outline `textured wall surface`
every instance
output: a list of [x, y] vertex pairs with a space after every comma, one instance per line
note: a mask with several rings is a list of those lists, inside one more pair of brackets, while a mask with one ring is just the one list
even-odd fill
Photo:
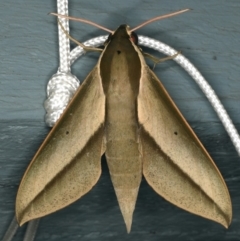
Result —
[[[105, 160], [103, 160], [103, 173], [98, 183], [91, 192], [69, 207], [46, 217], [42, 218], [36, 240], [134, 240], [178, 240], [230, 240], [240, 240], [240, 161], [234, 148], [219, 120], [203, 93], [185, 71], [171, 60], [158, 65], [154, 70], [215, 161], [228, 185], [233, 205], [233, 221], [228, 231], [219, 225], [181, 210], [170, 204], [156, 194], [143, 179], [133, 221], [132, 232], [128, 235], [116, 201]], [[3, 236], [14, 214], [14, 204], [16, 192], [21, 178], [30, 160], [49, 131], [45, 125], [43, 103], [46, 97], [46, 83], [58, 68], [58, 45], [56, 19], [46, 13], [56, 11], [56, 1], [9, 0], [0, 2], [0, 148], [0, 238]], [[236, 0], [223, 1], [215, 0], [204, 1], [190, 0], [169, 1], [165, 0], [134, 0], [90, 1], [71, 0], [69, 5], [70, 15], [77, 16], [91, 20], [112, 29], [123, 23], [134, 26], [152, 17], [185, 8], [192, 8], [192, 11], [173, 18], [154, 23], [141, 29], [138, 33], [160, 40], [181, 51], [200, 71], [216, 92], [240, 132], [240, 83], [239, 79], [240, 53], [240, 1]], [[82, 81], [97, 61], [98, 54], [89, 53], [74, 64], [73, 73]], [[102, 30], [80, 23], [71, 23], [71, 34], [81, 41], [104, 34]], [[25, 229], [25, 225], [17, 233], [14, 240], [22, 240]], [[158, 53], [151, 51], [151, 54], [161, 57]]]

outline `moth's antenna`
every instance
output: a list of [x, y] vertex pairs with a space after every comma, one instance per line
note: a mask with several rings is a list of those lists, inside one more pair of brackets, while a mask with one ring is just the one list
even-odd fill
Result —
[[160, 16], [156, 17], [153, 18], [149, 20], [144, 22], [131, 30], [131, 32], [135, 31], [140, 28], [155, 21], [160, 20], [174, 16], [185, 12], [190, 10], [192, 9], [182, 9], [184, 10], [180, 10], [175, 12]]
[[92, 22], [92, 21], [80, 18], [67, 16], [68, 15], [63, 15], [55, 13], [50, 13], [50, 14], [58, 17], [67, 19], [75, 21], [83, 22], [96, 27], [103, 30], [108, 32], [112, 34], [113, 34], [113, 31], [109, 29], [97, 24], [97, 23]]

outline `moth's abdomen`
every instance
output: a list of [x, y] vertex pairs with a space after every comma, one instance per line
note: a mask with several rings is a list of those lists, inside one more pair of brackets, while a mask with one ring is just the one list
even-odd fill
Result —
[[132, 221], [132, 217], [137, 197], [138, 191], [140, 185], [142, 174], [142, 161], [140, 153], [139, 154], [138, 143], [136, 137], [136, 125], [134, 129], [134, 125], [125, 123], [112, 123], [107, 130], [107, 139], [106, 152], [105, 152], [110, 173], [112, 182], [114, 187], [121, 211], [123, 215], [128, 231], [130, 231]]
[[132, 221], [132, 217], [142, 176], [142, 159], [139, 151], [138, 132], [138, 126], [136, 114], [136, 108], [134, 98], [130, 88], [127, 88], [128, 84], [126, 83], [124, 94], [121, 98], [119, 93], [114, 86], [110, 86], [111, 95], [107, 99], [106, 122], [105, 129], [106, 127], [106, 156], [111, 178], [119, 204], [122, 213], [129, 233]]

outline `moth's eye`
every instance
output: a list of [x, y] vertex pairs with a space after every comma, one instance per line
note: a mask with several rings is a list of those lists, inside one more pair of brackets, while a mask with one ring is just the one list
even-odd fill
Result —
[[112, 39], [112, 34], [110, 33], [107, 39], [104, 44], [105, 46], [109, 41], [110, 43], [111, 37]]
[[137, 45], [138, 43], [138, 37], [136, 33], [135, 32], [131, 32], [131, 36], [130, 37], [131, 41]]

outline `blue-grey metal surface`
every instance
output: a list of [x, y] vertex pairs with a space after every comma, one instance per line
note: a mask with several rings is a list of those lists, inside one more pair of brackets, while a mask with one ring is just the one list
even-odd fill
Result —
[[[240, 240], [240, 161], [216, 115], [204, 96], [194, 82], [181, 68], [171, 61], [156, 66], [155, 71], [216, 162], [226, 181], [231, 194], [233, 205], [233, 222], [228, 230], [215, 223], [187, 213], [166, 202], [151, 189], [144, 180], [141, 187], [134, 217], [132, 232], [127, 235], [110, 180], [106, 164], [103, 160], [103, 174], [99, 182], [90, 193], [74, 204], [67, 208], [42, 219], [38, 231], [36, 240], [149, 240]], [[58, 65], [58, 49], [56, 19], [46, 13], [56, 11], [56, 1], [10, 0], [0, 2], [0, 146], [0, 238], [2, 237], [13, 216], [14, 210], [14, 200], [19, 182], [30, 160], [50, 129], [45, 126], [43, 120], [44, 115], [43, 102], [46, 96], [45, 90], [48, 79], [55, 73]], [[180, 1], [157, 0], [87, 1], [71, 0], [69, 7], [71, 15], [87, 18], [114, 30], [119, 24], [126, 23], [133, 27], [152, 17], [185, 8], [192, 8], [193, 11], [149, 25], [138, 31], [138, 33], [160, 40], [179, 50], [194, 63], [215, 90], [234, 122], [240, 131], [240, 76], [240, 25], [240, 0], [220, 1], [216, 0], [202, 1], [178, 0]], [[74, 65], [73, 72], [82, 81], [97, 61], [97, 53], [89, 53]], [[82, 41], [105, 33], [90, 26], [80, 23], [71, 23], [72, 35]], [[22, 240], [25, 227], [19, 230], [14, 240]], [[152, 54], [159, 55], [151, 51]]]

